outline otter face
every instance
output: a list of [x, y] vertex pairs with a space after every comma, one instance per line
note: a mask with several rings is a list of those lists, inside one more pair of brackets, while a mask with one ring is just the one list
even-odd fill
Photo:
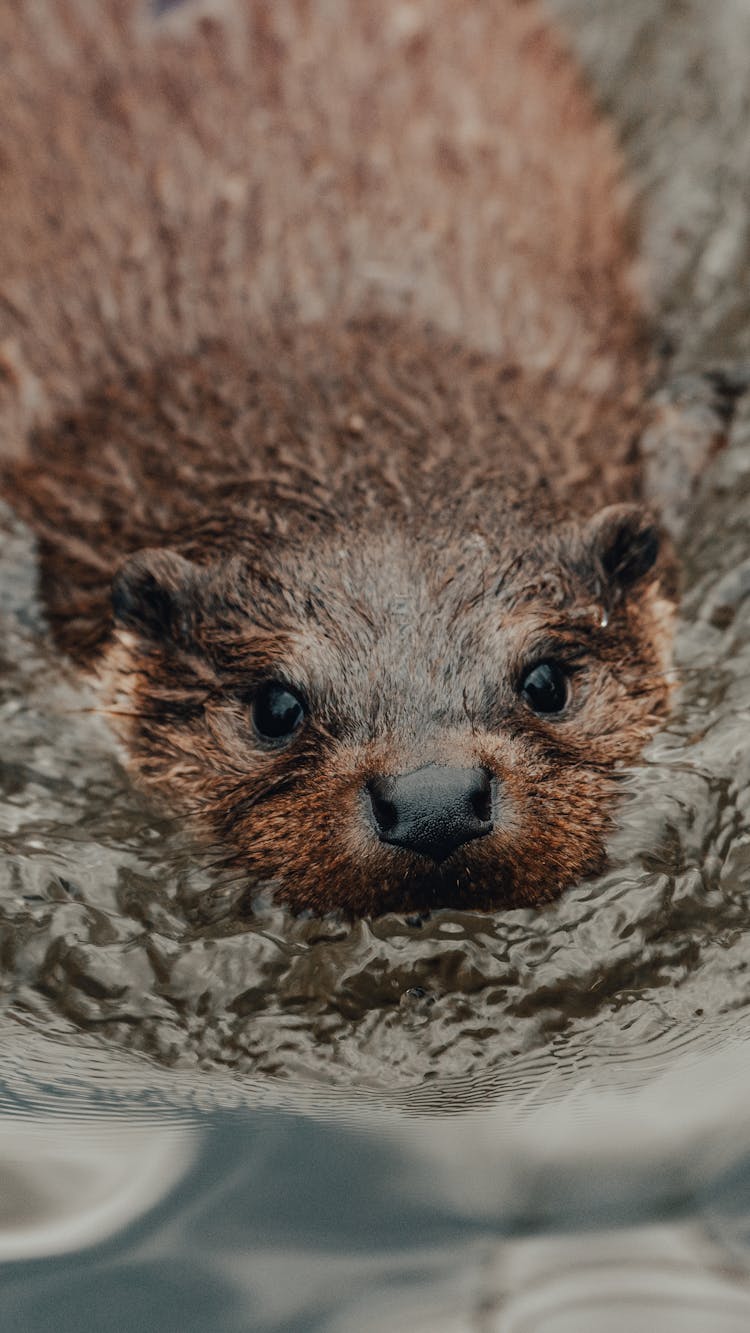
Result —
[[261, 554], [200, 566], [171, 550], [140, 552], [121, 568], [112, 590], [116, 633], [102, 665], [101, 684], [137, 775], [226, 847], [227, 857], [293, 909], [361, 915], [442, 905], [483, 908], [541, 903], [602, 866], [620, 765], [634, 760], [666, 709], [671, 605], [661, 592], [667, 565], [653, 522], [637, 507], [618, 504], [582, 524], [535, 531], [527, 524], [497, 543], [475, 529], [422, 541], [416, 522], [408, 532], [360, 532], [345, 548], [333, 533], [274, 548], [272, 566]]

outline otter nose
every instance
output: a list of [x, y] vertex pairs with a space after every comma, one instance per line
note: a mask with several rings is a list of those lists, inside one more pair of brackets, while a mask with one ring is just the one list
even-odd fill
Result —
[[492, 791], [490, 775], [484, 769], [466, 769], [429, 765], [407, 774], [390, 777], [376, 777], [370, 781], [367, 788], [376, 830], [381, 841], [416, 852], [439, 863], [466, 842], [488, 834], [492, 829]]

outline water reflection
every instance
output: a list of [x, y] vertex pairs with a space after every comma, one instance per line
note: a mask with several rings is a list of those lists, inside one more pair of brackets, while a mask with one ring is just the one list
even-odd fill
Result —
[[493, 1270], [498, 1306], [486, 1324], [487, 1333], [633, 1333], [637, 1330], [672, 1333], [739, 1333], [750, 1325], [750, 1295], [744, 1273], [731, 1270], [720, 1252], [712, 1248], [697, 1226], [657, 1227], [576, 1238], [566, 1237], [508, 1244], [498, 1253]]
[[[511, 1125], [498, 1106], [467, 1115], [427, 1116], [300, 1087], [279, 1084], [276, 1106], [270, 1081], [245, 1086], [235, 1110], [196, 1111], [195, 1103], [217, 1092], [215, 1074], [171, 1081], [166, 1071], [107, 1053], [101, 1058], [34, 1037], [23, 1058], [10, 1040], [12, 1076], [4, 1090], [0, 1166], [3, 1199], [0, 1238], [0, 1322], [18, 1333], [66, 1333], [115, 1325], [120, 1333], [159, 1327], [160, 1333], [246, 1332], [409, 1333], [633, 1333], [637, 1329], [732, 1332], [750, 1326], [750, 1285], [741, 1242], [733, 1258], [717, 1221], [741, 1235], [750, 1204], [750, 1180], [735, 1159], [717, 1175], [724, 1126], [715, 1119], [705, 1140], [695, 1133], [701, 1118], [677, 1127], [671, 1159], [635, 1104], [628, 1134], [624, 1103], [607, 1153], [605, 1124], [586, 1157], [586, 1117], [577, 1143], [565, 1138], [572, 1122], [564, 1114], [552, 1138], [554, 1104]], [[614, 1090], [599, 1103], [603, 1122], [617, 1108]], [[652, 1216], [674, 1212], [673, 1224], [653, 1226]], [[643, 1189], [649, 1170], [655, 1180], [649, 1196]]]
[[102, 1243], [123, 1230], [165, 1198], [189, 1167], [196, 1150], [195, 1131], [168, 1122], [143, 1124], [131, 1119], [77, 1121], [73, 1117], [40, 1119], [0, 1117], [0, 1262], [55, 1255]]

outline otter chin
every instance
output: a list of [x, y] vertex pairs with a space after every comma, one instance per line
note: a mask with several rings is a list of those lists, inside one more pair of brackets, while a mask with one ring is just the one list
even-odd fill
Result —
[[641, 446], [655, 374], [617, 145], [559, 35], [535, 3], [428, 0], [408, 15], [351, 3], [312, 7], [301, 0], [226, 0], [226, 17], [156, 21], [131, 0], [103, 0], [89, 16], [71, 1], [40, 2], [0, 13], [0, 47], [17, 53], [0, 88], [0, 421], [8, 446], [2, 492], [37, 535], [41, 592], [54, 640], [92, 682], [135, 779], [216, 846], [227, 863], [295, 911], [360, 915], [447, 905], [482, 909], [545, 903], [603, 866], [623, 767], [633, 762], [666, 713], [676, 573], [673, 551], [647, 495]]

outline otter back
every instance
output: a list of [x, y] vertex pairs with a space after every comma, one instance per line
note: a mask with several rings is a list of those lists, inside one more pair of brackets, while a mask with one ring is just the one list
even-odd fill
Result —
[[621, 163], [609, 128], [597, 115], [561, 40], [543, 24], [536, 5], [511, 1], [481, 6], [462, 0], [371, 6], [360, 0], [317, 6], [294, 0], [226, 0], [216, 16], [194, 21], [195, 6], [177, 9], [171, 22], [151, 20], [145, 4], [7, 0], [0, 15], [3, 70], [0, 85], [0, 328], [4, 351], [5, 448], [23, 449], [12, 429], [19, 392], [27, 414], [74, 403], [98, 377], [175, 352], [192, 352], [202, 337], [243, 340], [284, 318], [297, 322], [340, 321], [371, 311], [414, 317], [483, 350], [598, 392], [630, 382], [638, 322], [632, 287], [633, 245], [624, 217]]

